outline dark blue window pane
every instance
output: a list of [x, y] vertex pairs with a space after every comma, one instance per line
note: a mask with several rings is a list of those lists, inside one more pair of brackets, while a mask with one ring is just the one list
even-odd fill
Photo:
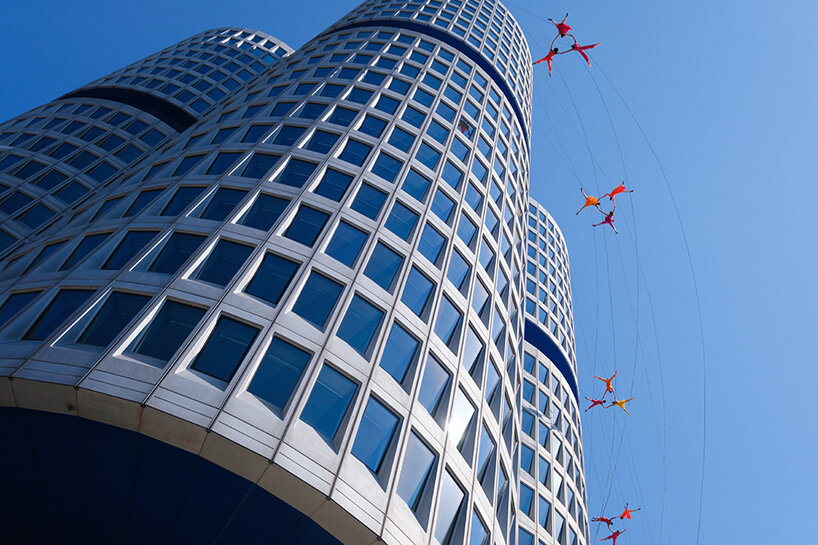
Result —
[[179, 165], [173, 175], [174, 176], [183, 176], [187, 173], [202, 159], [203, 155], [197, 155], [193, 156], [189, 156], [184, 158]]
[[93, 294], [95, 290], [64, 289], [59, 291], [46, 308], [23, 337], [24, 340], [36, 340], [41, 341], [56, 331], [57, 327], [61, 324], [70, 316]]
[[440, 144], [444, 144], [449, 135], [449, 131], [444, 127], [436, 121], [432, 121], [426, 132]]
[[204, 188], [198, 186], [192, 187], [188, 186], [179, 188], [166, 206], [160, 215], [167, 216], [175, 216], [182, 212], [197, 197], [201, 194]]
[[272, 141], [272, 144], [283, 146], [290, 146], [296, 142], [304, 132], [305, 128], [284, 125]]
[[370, 398], [362, 417], [352, 449], [352, 454], [362, 461], [371, 471], [378, 473], [387, 449], [396, 431], [399, 420], [397, 416], [374, 398]]
[[399, 101], [385, 96], [381, 96], [375, 108], [389, 114], [393, 114], [399, 105]]
[[351, 205], [351, 208], [371, 219], [376, 219], [386, 198], [386, 193], [366, 183], [363, 183]]
[[436, 285], [417, 269], [413, 267], [406, 281], [401, 301], [405, 304], [417, 315], [422, 317], [431, 296]]
[[283, 116], [288, 113], [291, 109], [296, 103], [292, 102], [279, 102], [273, 109], [270, 115], [272, 117], [279, 117]]
[[350, 184], [352, 176], [331, 168], [328, 168], [321, 181], [315, 190], [315, 193], [335, 201], [340, 201]]
[[332, 115], [329, 117], [328, 122], [346, 127], [350, 125], [357, 115], [359, 113], [355, 110], [353, 110], [346, 108], [340, 107], [336, 107], [336, 108]]
[[344, 286], [315, 271], [312, 271], [299, 296], [292, 310], [296, 315], [300, 316], [320, 329], [323, 329], [336, 304]]
[[166, 301], [162, 308], [150, 324], [144, 336], [135, 348], [134, 352], [166, 362], [179, 348], [205, 313], [205, 310], [172, 301]]
[[328, 153], [338, 140], [338, 135], [324, 131], [317, 130], [306, 144], [305, 148], [308, 150], [320, 153]]
[[435, 170], [438, 162], [441, 156], [440, 152], [437, 151], [424, 142], [416, 152], [416, 159], [422, 164], [431, 170]]
[[336, 259], [348, 267], [352, 267], [359, 254], [362, 247], [366, 240], [368, 235], [364, 232], [343, 221], [339, 224], [325, 251], [330, 256]]
[[75, 201], [88, 192], [88, 189], [82, 185], [76, 182], [72, 182], [54, 195], [69, 204]]
[[149, 269], [152, 272], [168, 274], [174, 274], [199, 247], [206, 237], [200, 235], [196, 235], [184, 233], [173, 233], [170, 238]]
[[317, 165], [304, 161], [292, 158], [280, 175], [273, 181], [293, 187], [302, 187], [306, 181], [313, 173]]
[[67, 176], [55, 170], [52, 170], [36, 182], [35, 181], [36, 185], [42, 188], [47, 191], [52, 189], [67, 179]]
[[481, 483], [483, 482], [488, 472], [490, 458], [496, 446], [489, 433], [485, 423], [484, 423], [482, 427], [477, 459], [477, 476]]
[[463, 177], [462, 172], [456, 167], [447, 161], [442, 174], [443, 179], [453, 188], [457, 190]]
[[324, 365], [321, 370], [301, 415], [301, 419], [312, 427], [325, 438], [332, 442], [348, 410], [352, 400], [357, 390], [357, 384], [346, 377], [328, 365]]
[[452, 255], [447, 273], [447, 277], [458, 290], [462, 289], [464, 284], [468, 278], [470, 270], [470, 267], [467, 261], [461, 256], [459, 252], [455, 251]]
[[416, 356], [419, 346], [419, 342], [401, 326], [397, 323], [394, 323], [380, 361], [380, 366], [386, 370], [398, 383], [403, 383], [409, 367]]
[[368, 114], [360, 126], [359, 131], [377, 138], [379, 138], [387, 124], [386, 122]]
[[418, 396], [418, 400], [427, 410], [430, 414], [434, 416], [445, 391], [450, 380], [451, 376], [433, 356], [429, 355], [425, 366], [423, 378]]
[[450, 153], [462, 161], [460, 162], [466, 163], [470, 151], [469, 147], [465, 144], [458, 138], [454, 138], [450, 148]]
[[255, 275], [246, 288], [245, 292], [275, 305], [279, 302], [281, 297], [288, 287], [300, 264], [276, 255], [267, 253]]
[[424, 230], [419, 243], [418, 250], [421, 254], [427, 258], [431, 263], [436, 264], [438, 259], [445, 244], [446, 240], [438, 231], [427, 224]]
[[452, 345], [452, 341], [456, 339], [456, 334], [459, 330], [462, 317], [461, 313], [447, 297], [443, 297], [435, 326], [435, 332], [437, 335], [453, 352], [457, 352], [457, 347]]
[[68, 270], [90, 253], [110, 235], [107, 233], [101, 234], [87, 235], [74, 250], [59, 269], [60, 271]]
[[471, 244], [474, 239], [475, 234], [477, 229], [473, 222], [463, 215], [458, 226], [457, 233], [458, 236], [467, 246]]
[[29, 292], [13, 294], [9, 296], [0, 308], [0, 328], [10, 319], [26, 306], [42, 292], [40, 290], [35, 292]]
[[122, 217], [130, 217], [139, 213], [163, 191], [162, 189], [155, 189], [141, 192], [134, 201]]
[[371, 150], [371, 146], [355, 140], [349, 139], [343, 151], [339, 157], [341, 159], [357, 166], [362, 166]]
[[372, 253], [363, 274], [371, 279], [385, 290], [389, 290], [395, 278], [401, 267], [403, 261], [403, 257], [386, 246], [379, 242], [376, 246]]
[[200, 280], [222, 286], [226, 286], [249, 256], [254, 248], [225, 240], [220, 240], [202, 266], [197, 277]]
[[407, 107], [402, 116], [402, 119], [406, 121], [410, 124], [416, 127], [420, 127], [422, 125], [425, 118], [425, 114], [416, 109], [412, 107]]
[[77, 343], [103, 347], [108, 346], [125, 327], [142, 309], [150, 298], [149, 296], [118, 292], [113, 292], [104, 303], [102, 307], [78, 339]]
[[431, 208], [432, 212], [445, 222], [448, 222], [454, 208], [454, 202], [446, 195], [442, 191], [438, 190], [432, 203]]
[[206, 174], [211, 175], [220, 175], [227, 171], [229, 167], [233, 164], [238, 157], [241, 156], [241, 152], [221, 152], [216, 158], [211, 165]]
[[44, 261], [65, 244], [65, 241], [62, 241], [48, 245], [44, 247], [33, 261], [27, 266], [26, 272], [31, 270]]
[[365, 357], [372, 342], [376, 337], [383, 316], [383, 312], [359, 296], [355, 295], [337, 332], [337, 336], [345, 341], [354, 349]]
[[415, 136], [412, 134], [398, 127], [395, 127], [388, 141], [388, 143], [405, 152], [408, 152], [414, 142]]
[[288, 200], [270, 195], [264, 194], [260, 194], [244, 217], [239, 222], [240, 224], [267, 232], [275, 223], [289, 204]]
[[326, 109], [328, 105], [313, 103], [307, 103], [301, 110], [297, 115], [299, 117], [312, 120], [317, 119], [321, 116]]
[[[361, 104], [366, 104], [374, 93], [371, 91], [355, 87], [350, 93], [347, 98], [347, 100]], [[392, 113], [391, 111], [386, 113]]]
[[212, 198], [202, 214], [200, 218], [217, 221], [223, 221], [235, 208], [247, 193], [247, 191], [227, 188], [219, 188]]
[[[212, 140], [211, 144], [219, 144], [225, 140], [234, 133], [237, 129], [237, 127], [230, 127], [228, 128], [224, 128], [219, 130], [216, 135]], [[251, 131], [252, 129], [255, 127], [251, 127]]]
[[466, 201], [472, 209], [479, 213], [483, 198], [482, 194], [476, 189], [474, 185], [469, 184], [466, 194], [465, 199]]
[[281, 412], [286, 406], [312, 355], [279, 338], [274, 338], [259, 366], [249, 386], [248, 391], [268, 402]]
[[417, 220], [418, 215], [399, 202], [395, 202], [391, 212], [384, 226], [403, 240], [408, 240]]
[[31, 229], [35, 229], [54, 215], [54, 211], [47, 207], [41, 204], [38, 204], [22, 215], [17, 217], [18, 221], [19, 221]]
[[18, 191], [14, 193], [4, 200], [0, 206], [0, 211], [1, 211], [7, 214], [13, 214], [32, 201], [32, 198]]
[[225, 316], [220, 316], [214, 329], [190, 368], [226, 382], [230, 381], [241, 362], [249, 350], [259, 331], [256, 327], [251, 326]]
[[255, 153], [247, 163], [247, 165], [241, 175], [245, 177], [261, 179], [276, 163], [280, 159], [280, 155]]
[[101, 268], [105, 270], [113, 270], [120, 269], [127, 263], [151, 241], [157, 233], [154, 231], [132, 231], [127, 233], [113, 253]]
[[2, 230], [0, 230], [0, 251], [4, 250], [13, 244], [16, 240], [16, 239]]
[[447, 121], [452, 122], [455, 116], [455, 110], [448, 106], [448, 105], [441, 101], [436, 108], [436, 112]]
[[407, 193], [422, 203], [424, 200], [430, 184], [429, 180], [428, 180], [413, 169], [410, 169], [403, 182], [402, 189]]
[[395, 179], [402, 165], [402, 162], [390, 156], [383, 152], [381, 152], [378, 157], [372, 169], [373, 173], [385, 179], [390, 182], [394, 182]]
[[437, 457], [416, 434], [412, 431], [407, 443], [401, 474], [397, 489], [398, 494], [408, 505], [412, 510], [416, 511]]
[[284, 234], [285, 237], [310, 247], [314, 244], [330, 215], [328, 214], [303, 205], [299, 209], [293, 221]]
[[273, 126], [271, 125], [251, 125], [244, 137], [242, 139], [242, 143], [254, 143], [259, 142], [262, 138]]
[[417, 102], [427, 107], [430, 107], [434, 100], [434, 96], [427, 92], [422, 89], [418, 88], [415, 92], [413, 98]]

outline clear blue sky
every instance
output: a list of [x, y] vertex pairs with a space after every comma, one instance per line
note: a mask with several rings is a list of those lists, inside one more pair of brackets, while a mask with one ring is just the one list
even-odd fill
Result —
[[[552, 78], [536, 66], [531, 193], [551, 210], [567, 236], [571, 255], [582, 393], [600, 392], [593, 376], [619, 370], [618, 385], [623, 394], [635, 395], [629, 420], [613, 411], [590, 413], [584, 419], [591, 515], [597, 516], [612, 477], [608, 516], [628, 501], [644, 508], [631, 522], [622, 543], [660, 543], [693, 544], [696, 532], [701, 464], [702, 372], [695, 301], [684, 245], [662, 174], [623, 104], [600, 70], [604, 70], [636, 115], [660, 157], [678, 202], [698, 275], [708, 359], [708, 453], [701, 543], [801, 542], [804, 524], [814, 518], [818, 429], [812, 420], [814, 388], [818, 382], [815, 310], [818, 306], [815, 233], [818, 72], [812, 64], [818, 9], [807, 1], [785, 0], [774, 5], [751, 0], [673, 2], [589, 1], [580, 4], [516, 0], [508, 4], [521, 21], [536, 59], [542, 54], [553, 33], [551, 25], [528, 14], [559, 18], [566, 12], [580, 42], [603, 42], [591, 55], [595, 65], [590, 71], [571, 55], [558, 57]], [[296, 48], [357, 4], [353, 1], [276, 2], [268, 1], [27, 1], [0, 5], [0, 120], [9, 118], [208, 27], [243, 25], [267, 31]], [[578, 216], [580, 183], [589, 191], [612, 186], [626, 174], [636, 192], [616, 211], [621, 235], [592, 229], [593, 210]], [[634, 242], [638, 245], [642, 271], [637, 290]], [[638, 297], [640, 352], [635, 348]], [[621, 436], [625, 438], [617, 464], [614, 460]], [[663, 500], [663, 458], [667, 482]]]

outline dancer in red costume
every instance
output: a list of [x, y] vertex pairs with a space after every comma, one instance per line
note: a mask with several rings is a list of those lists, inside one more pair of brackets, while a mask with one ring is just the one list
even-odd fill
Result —
[[611, 192], [603, 195], [600, 199], [604, 198], [605, 196], [609, 196], [610, 200], [614, 203], [615, 208], [615, 196], [622, 193], [629, 193], [635, 190], [626, 190], [624, 183], [622, 183], [614, 188]]
[[613, 545], [616, 545], [616, 541], [619, 536], [627, 530], [623, 530], [621, 531], [615, 531], [609, 536], [605, 538], [600, 539], [600, 541], [603, 541], [611, 539], [613, 540]]
[[603, 517], [597, 517], [592, 519], [592, 522], [601, 522], [605, 523], [610, 531], [613, 531], [611, 527], [612, 523], [613, 525], [613, 520], [609, 518]]
[[585, 411], [586, 412], [592, 408], [598, 405], [602, 405], [604, 407], [605, 400], [603, 395], [603, 399], [598, 399], [600, 400], [590, 398], [586, 396], [584, 398], [592, 403]]
[[641, 508], [634, 509], [632, 510], [628, 508], [628, 504], [626, 502], [626, 506], [624, 512], [617, 518], [622, 519], [631, 519], [631, 513], [634, 512], [641, 510]]
[[597, 43], [590, 45], [584, 46], [580, 46], [575, 39], [570, 51], [576, 51], [580, 53], [580, 54], [585, 60], [590, 68], [591, 63], [589, 58], [585, 52], [585, 50], [591, 49], [601, 44]]

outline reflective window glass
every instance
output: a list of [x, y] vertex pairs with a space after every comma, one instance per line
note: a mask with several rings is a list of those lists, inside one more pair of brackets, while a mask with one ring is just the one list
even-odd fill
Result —
[[290, 225], [284, 233], [285, 237], [310, 247], [314, 244], [327, 221], [329, 214], [314, 209], [306, 206], [302, 205], [297, 212], [295, 217]]
[[230, 281], [252, 252], [252, 247], [226, 240], [220, 240], [213, 249], [208, 257], [203, 264], [196, 277], [197, 279], [220, 286], [226, 286]]
[[360, 251], [368, 236], [365, 232], [343, 221], [338, 225], [332, 238], [326, 248], [325, 253], [336, 259], [348, 267], [352, 267], [360, 252]]
[[127, 263], [149, 243], [156, 235], [156, 231], [130, 231], [124, 237], [108, 259], [101, 268], [105, 270], [115, 270], [120, 269]]
[[166, 301], [149, 326], [134, 350], [135, 353], [145, 355], [166, 362], [179, 348], [205, 313], [205, 310], [173, 301]]
[[322, 368], [301, 415], [301, 419], [312, 427], [328, 441], [333, 442], [335, 436], [341, 423], [345, 417], [357, 389], [357, 384], [326, 364]]
[[342, 322], [337, 331], [337, 336], [345, 341], [362, 356], [366, 357], [370, 347], [377, 335], [384, 313], [379, 309], [356, 294], [349, 306]]
[[59, 291], [25, 334], [22, 340], [32, 340], [41, 341], [56, 331], [58, 327], [70, 316], [93, 294], [95, 290], [65, 289]]
[[176, 232], [172, 234], [161, 251], [148, 270], [152, 272], [167, 274], [174, 274], [188, 259], [199, 247], [206, 237], [202, 235], [197, 235]]
[[226, 382], [230, 381], [247, 353], [259, 332], [259, 328], [248, 325], [231, 318], [221, 315], [218, 320], [210, 336], [191, 366], [195, 370]]
[[264, 231], [268, 231], [277, 221], [290, 202], [286, 199], [261, 193], [256, 199], [253, 204], [244, 216], [240, 219], [238, 223], [243, 225]]
[[344, 287], [343, 285], [330, 279], [316, 271], [312, 271], [292, 309], [294, 313], [322, 330], [333, 310]]
[[245, 288], [245, 292], [270, 303], [276, 306], [288, 287], [298, 268], [299, 264], [274, 254], [267, 253], [253, 278]]
[[374, 398], [370, 398], [363, 414], [351, 452], [359, 459], [372, 471], [376, 473], [380, 470], [386, 452], [398, 426], [399, 418], [390, 410]]
[[277, 337], [274, 338], [259, 365], [248, 388], [248, 391], [269, 403], [281, 413], [287, 405], [311, 357], [311, 354]]

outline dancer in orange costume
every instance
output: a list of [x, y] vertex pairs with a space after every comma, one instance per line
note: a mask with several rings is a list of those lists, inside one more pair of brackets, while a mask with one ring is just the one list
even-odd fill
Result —
[[578, 215], [583, 209], [589, 206], [595, 206], [598, 210], [603, 211], [599, 207], [599, 201], [595, 196], [590, 196], [585, 193], [583, 188], [581, 188], [582, 195], [585, 199], [585, 203], [581, 208], [576, 214]]
[[595, 376], [594, 378], [601, 380], [605, 383], [606, 387], [606, 389], [605, 393], [614, 393], [614, 391], [612, 387], [612, 382], [613, 380], [616, 376], [618, 372], [617, 370], [610, 378], [606, 379], [601, 377]]
[[616, 400], [612, 401], [610, 405], [605, 408], [610, 408], [614, 406], [618, 406], [628, 415], [630, 414], [629, 413], [625, 407], [625, 404], [633, 400], [634, 398], [632, 397], [628, 399]]
[[585, 52], [585, 50], [591, 49], [601, 44], [597, 43], [590, 45], [584, 46], [580, 46], [575, 39], [570, 51], [576, 51], [580, 53], [580, 54], [585, 60], [590, 68], [591, 63], [589, 58]]
[[624, 512], [617, 518], [622, 519], [631, 519], [631, 513], [634, 512], [641, 510], [641, 508], [634, 509], [632, 510], [628, 508], [628, 503], [626, 503], [626, 506]]
[[600, 539], [600, 541], [603, 541], [611, 539], [613, 540], [613, 545], [616, 545], [616, 541], [619, 536], [627, 530], [623, 530], [621, 531], [615, 531], [609, 536], [605, 538]]
[[592, 408], [598, 405], [602, 405], [604, 407], [605, 400], [603, 395], [603, 399], [598, 399], [600, 400], [590, 398], [586, 396], [584, 398], [592, 403], [585, 411], [586, 412]]
[[613, 523], [612, 519], [600, 516], [592, 519], [592, 522], [601, 522], [605, 523], [610, 531], [613, 531], [611, 527]]
[[540, 59], [533, 63], [535, 65], [545, 61], [547, 62], [549, 73], [551, 76], [552, 66], [552, 61], [554, 56], [558, 54], [563, 54], [566, 52], [560, 53], [559, 52], [558, 48], [554, 47], [549, 52], [546, 56]]
[[604, 195], [602, 195], [601, 199], [605, 197], [605, 196], [609, 196], [610, 200], [614, 203], [615, 208], [615, 196], [622, 193], [629, 193], [635, 190], [626, 190], [624, 183], [622, 183], [614, 188], [611, 192]]

